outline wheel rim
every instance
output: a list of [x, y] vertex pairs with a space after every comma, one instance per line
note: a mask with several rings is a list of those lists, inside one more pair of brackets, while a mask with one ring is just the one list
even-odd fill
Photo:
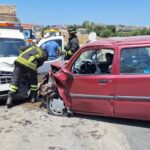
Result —
[[64, 107], [64, 102], [59, 98], [54, 98], [50, 100], [49, 103], [49, 107], [53, 114], [58, 115], [62, 115], [64, 113], [65, 105]]

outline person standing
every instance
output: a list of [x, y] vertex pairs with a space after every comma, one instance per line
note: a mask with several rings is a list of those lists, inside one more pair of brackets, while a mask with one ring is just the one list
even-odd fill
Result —
[[50, 60], [54, 60], [58, 58], [61, 53], [61, 48], [57, 42], [53, 40], [46, 42], [42, 47], [42, 49], [46, 49], [48, 53], [48, 59]]
[[66, 52], [65, 56], [65, 60], [69, 60], [78, 49], [80, 48], [79, 43], [78, 37], [76, 36], [76, 32], [75, 28], [71, 27], [68, 29], [69, 35], [69, 37], [67, 46], [65, 48]]

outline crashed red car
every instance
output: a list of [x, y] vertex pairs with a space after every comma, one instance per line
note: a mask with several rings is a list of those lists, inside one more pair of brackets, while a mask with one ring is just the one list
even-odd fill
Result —
[[[150, 36], [141, 36], [137, 37], [113, 38], [107, 39], [103, 39], [87, 43], [77, 51], [73, 57], [64, 66], [61, 62], [57, 62], [51, 65], [52, 66], [52, 70], [49, 75], [49, 79], [47, 79], [48, 84], [42, 85], [47, 87], [44, 92], [46, 93], [44, 97], [46, 102], [49, 113], [55, 115], [61, 115], [77, 113], [106, 116], [128, 118], [144, 120], [150, 120]], [[108, 54], [111, 58], [106, 58]]]

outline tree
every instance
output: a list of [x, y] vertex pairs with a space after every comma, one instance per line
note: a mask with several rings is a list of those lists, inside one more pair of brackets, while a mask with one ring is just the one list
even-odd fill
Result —
[[93, 22], [88, 21], [84, 21], [82, 25], [83, 28], [87, 29], [88, 34], [89, 33], [95, 30], [96, 24]]
[[100, 33], [100, 37], [108, 37], [112, 36], [112, 31], [110, 29], [106, 28], [104, 28]]
[[116, 27], [113, 25], [108, 25], [107, 28], [109, 29], [114, 33], [116, 33]]
[[89, 27], [90, 21], [84, 21], [82, 25], [82, 27], [87, 29]]

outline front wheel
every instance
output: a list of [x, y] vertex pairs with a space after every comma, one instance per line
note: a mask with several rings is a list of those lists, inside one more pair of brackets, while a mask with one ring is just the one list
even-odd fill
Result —
[[54, 92], [54, 93], [51, 94], [46, 97], [47, 101], [47, 109], [49, 114], [56, 116], [67, 116], [67, 110], [62, 99], [57, 95], [58, 94]]

